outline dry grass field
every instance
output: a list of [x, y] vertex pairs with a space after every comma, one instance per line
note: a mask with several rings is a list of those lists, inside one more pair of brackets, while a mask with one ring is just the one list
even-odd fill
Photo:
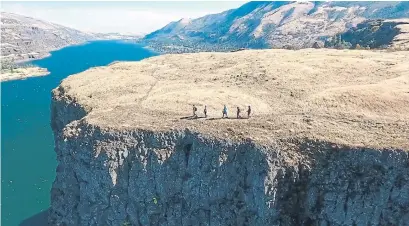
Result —
[[[388, 147], [409, 149], [409, 62], [409, 52], [400, 51], [395, 52], [356, 50], [304, 49], [299, 51], [285, 50], [251, 50], [232, 53], [210, 53], [167, 55], [149, 58], [139, 62], [118, 62], [105, 67], [93, 68], [81, 73], [69, 77], [62, 82], [61, 87], [54, 90], [55, 98], [72, 98], [89, 111], [88, 115], [84, 118], [85, 122], [105, 128], [118, 129], [144, 129], [153, 130], [188, 129], [205, 134], [232, 139], [250, 138], [257, 142], [266, 143], [289, 138], [301, 139], [305, 138], [316, 139], [354, 146], [379, 147]], [[237, 105], [242, 109], [242, 116], [246, 116], [247, 105], [252, 106], [252, 117], [248, 119], [235, 119]], [[230, 119], [221, 119], [223, 104], [228, 106]], [[198, 107], [199, 119], [185, 118], [192, 115], [192, 104]], [[201, 118], [204, 104], [208, 106], [208, 118]]]

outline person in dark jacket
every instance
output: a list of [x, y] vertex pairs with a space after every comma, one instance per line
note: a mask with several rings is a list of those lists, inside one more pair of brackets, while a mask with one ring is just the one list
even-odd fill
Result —
[[249, 119], [250, 117], [251, 111], [251, 107], [249, 105], [248, 108], [247, 113]]
[[241, 118], [240, 117], [240, 113], [241, 111], [239, 107], [237, 107], [237, 119]]
[[197, 117], [197, 113], [195, 112], [197, 112], [197, 108], [194, 104], [193, 107], [193, 116], [196, 117]]

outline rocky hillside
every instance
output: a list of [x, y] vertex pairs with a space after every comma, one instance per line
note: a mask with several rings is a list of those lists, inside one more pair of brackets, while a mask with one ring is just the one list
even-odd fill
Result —
[[[53, 91], [52, 106], [52, 120], [58, 164], [51, 194], [50, 225], [306, 225], [393, 225], [406, 226], [409, 221], [409, 82], [409, 51], [387, 52], [356, 50], [306, 49], [301, 51], [279, 50], [246, 50], [233, 53], [211, 53], [164, 55], [137, 62], [118, 62], [105, 67], [94, 68], [67, 78]], [[229, 119], [220, 119], [224, 103], [229, 107]], [[191, 117], [193, 103], [199, 108], [198, 118]], [[236, 119], [236, 107], [241, 107], [243, 119]], [[247, 118], [245, 111], [250, 104], [252, 109], [251, 117]], [[202, 111], [205, 104], [208, 110], [208, 117], [204, 119]]]
[[209, 15], [193, 20], [184, 19], [170, 24], [146, 36], [143, 41], [159, 51], [170, 52], [178, 52], [212, 50], [228, 50], [240, 48], [250, 48], [291, 47], [295, 48], [310, 47], [315, 42], [345, 31], [368, 19], [384, 19], [409, 18], [409, 2], [249, 2], [241, 7], [223, 12], [219, 14]]
[[39, 58], [43, 57], [49, 54], [49, 52], [66, 46], [85, 42], [89, 40], [95, 39], [94, 35], [76, 30], [66, 27], [32, 18], [5, 12], [1, 12], [1, 54], [2, 58], [18, 60], [23, 60]]
[[369, 49], [379, 48], [383, 49], [390, 48], [397, 50], [409, 50], [409, 19], [405, 19], [385, 20], [379, 19], [377, 20], [369, 20], [359, 24], [343, 33], [338, 34], [332, 37], [325, 42], [325, 47], [346, 48], [371, 48]]

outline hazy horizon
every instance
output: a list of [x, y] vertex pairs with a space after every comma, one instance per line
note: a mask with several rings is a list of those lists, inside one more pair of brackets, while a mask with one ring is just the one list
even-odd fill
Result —
[[205, 2], [109, 2], [3, 2], [1, 4], [1, 11], [18, 14], [58, 24], [87, 32], [96, 32], [105, 33], [114, 32], [132, 34], [144, 34], [149, 33], [162, 27], [170, 22], [185, 18], [197, 18], [208, 14], [217, 13], [234, 8], [236, 8], [245, 3], [241, 1], [233, 2], [232, 1], [218, 2], [209, 1]]

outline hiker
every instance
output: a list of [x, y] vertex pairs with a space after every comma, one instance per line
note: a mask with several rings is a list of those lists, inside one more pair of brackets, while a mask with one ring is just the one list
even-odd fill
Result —
[[251, 107], [249, 105], [248, 108], [247, 113], [249, 119], [250, 117], [251, 111]]
[[225, 115], [227, 119], [228, 117], [227, 112], [227, 108], [225, 104], [222, 112], [223, 114], [222, 118], [224, 118]]
[[204, 111], [204, 115], [206, 119], [207, 117], [207, 106], [205, 104]]
[[237, 119], [241, 118], [240, 117], [240, 111], [241, 111], [239, 107], [237, 107]]
[[196, 117], [197, 117], [197, 113], [196, 115], [197, 109], [195, 105], [193, 105], [193, 116]]

